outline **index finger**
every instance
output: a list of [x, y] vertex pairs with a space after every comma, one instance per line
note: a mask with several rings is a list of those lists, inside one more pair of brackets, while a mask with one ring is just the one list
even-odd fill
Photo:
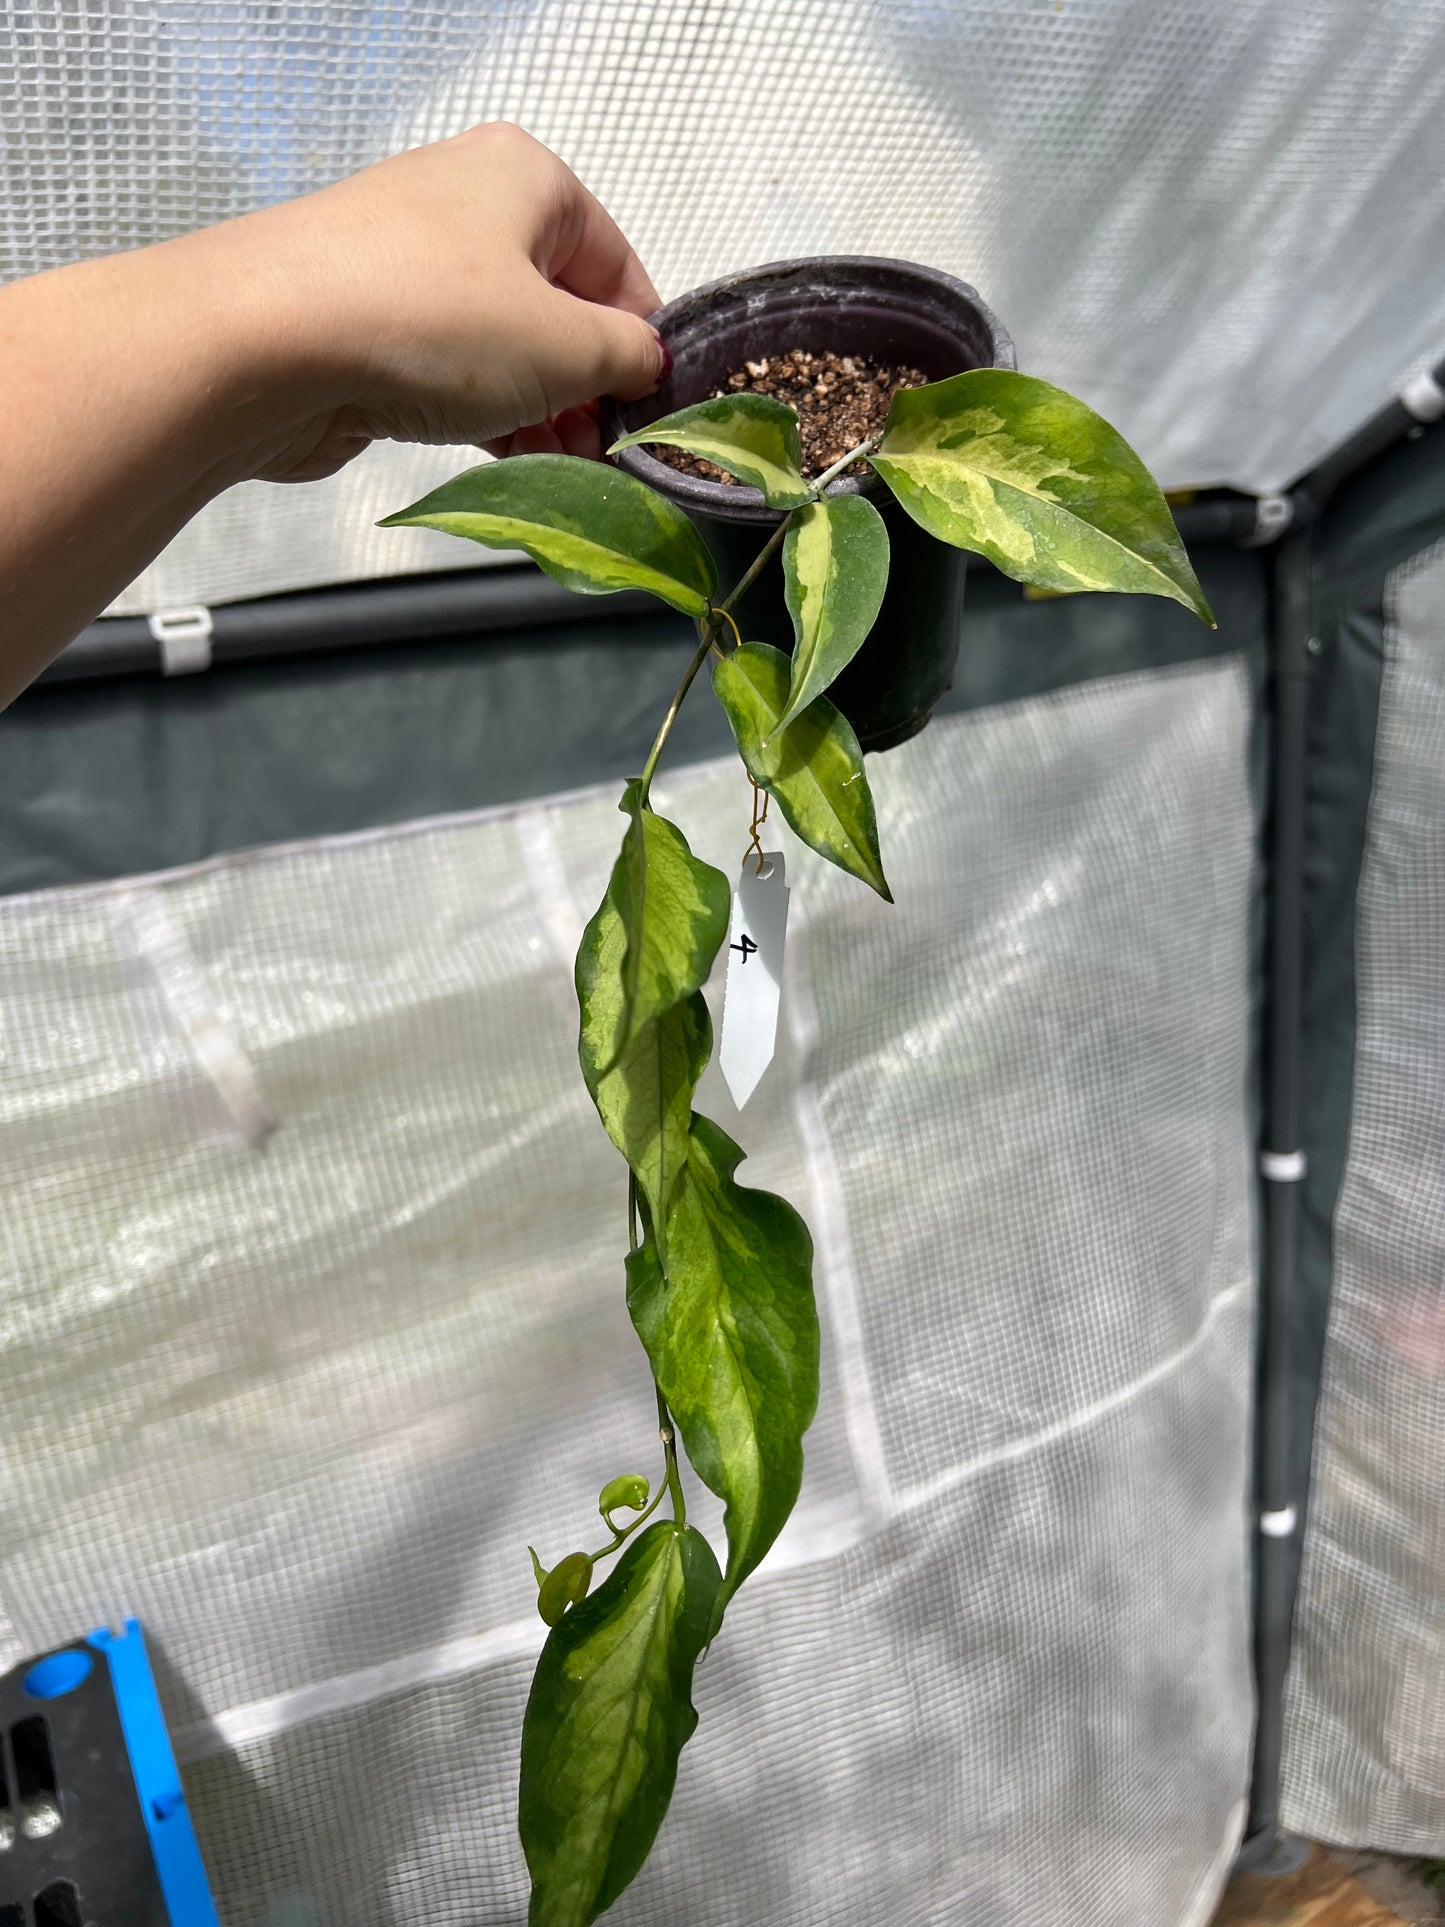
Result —
[[645, 319], [662, 306], [658, 292], [620, 228], [589, 190], [568, 170], [565, 202], [544, 270], [556, 285], [582, 299], [634, 313]]

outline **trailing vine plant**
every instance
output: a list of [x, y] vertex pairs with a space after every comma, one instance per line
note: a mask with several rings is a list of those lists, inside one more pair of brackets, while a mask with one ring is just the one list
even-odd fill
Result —
[[[803, 477], [797, 416], [777, 399], [742, 392], [682, 409], [615, 444], [666, 443], [704, 458], [758, 489], [783, 518], [741, 580], [720, 595], [712, 558], [691, 521], [663, 496], [616, 468], [562, 455], [534, 454], [472, 468], [383, 524], [427, 527], [529, 555], [560, 584], [585, 594], [642, 588], [696, 622], [699, 640], [640, 772], [622, 791], [622, 847], [576, 958], [581, 1073], [606, 1131], [628, 1166], [626, 1301], [654, 1377], [663, 1466], [655, 1487], [640, 1473], [611, 1478], [598, 1499], [606, 1542], [546, 1567], [531, 1553], [547, 1635], [524, 1714], [519, 1827], [532, 1882], [530, 1927], [587, 1927], [614, 1902], [642, 1867], [671, 1799], [680, 1751], [696, 1728], [692, 1675], [734, 1596], [774, 1543], [797, 1498], [818, 1390], [819, 1337], [808, 1230], [790, 1203], [736, 1182], [743, 1151], [692, 1102], [712, 1049], [712, 1026], [701, 989], [728, 931], [730, 885], [650, 803], [654, 775], [680, 708], [707, 659], [747, 774], [808, 846], [891, 901], [858, 737], [825, 693], [874, 627], [888, 576], [887, 526], [868, 498], [827, 490], [854, 462], [866, 461], [912, 518], [939, 541], [981, 553], [1009, 576], [1051, 591], [1133, 590], [1171, 598], [1213, 622], [1163, 497], [1137, 455], [1102, 418], [1057, 387], [1014, 372], [984, 369], [895, 393], [885, 427], [811, 482]], [[778, 557], [796, 635], [792, 657], [738, 635], [732, 613], [744, 591]], [[678, 1442], [696, 1474], [725, 1504], [726, 1566], [687, 1518]]]

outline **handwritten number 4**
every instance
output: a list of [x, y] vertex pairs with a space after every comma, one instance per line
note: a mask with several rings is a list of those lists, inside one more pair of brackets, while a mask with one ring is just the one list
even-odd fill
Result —
[[728, 945], [731, 950], [737, 950], [741, 952], [741, 962], [745, 965], [750, 955], [756, 952], [759, 946], [745, 932], [741, 938], [740, 942]]

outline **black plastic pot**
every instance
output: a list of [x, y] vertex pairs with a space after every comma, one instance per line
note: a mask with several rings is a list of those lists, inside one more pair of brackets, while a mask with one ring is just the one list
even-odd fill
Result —
[[[741, 363], [800, 348], [868, 356], [880, 364], [916, 366], [932, 381], [978, 366], [1015, 367], [1013, 342], [973, 288], [947, 275], [902, 261], [835, 255], [780, 263], [727, 277], [679, 298], [651, 318], [674, 355], [671, 373], [659, 392], [639, 402], [604, 404], [604, 443], [711, 395]], [[829, 494], [863, 493], [876, 503], [888, 525], [892, 555], [888, 591], [872, 635], [830, 691], [868, 750], [887, 749], [918, 733], [952, 679], [959, 638], [967, 563], [963, 553], [932, 540], [901, 510], [875, 475], [832, 483]], [[781, 517], [754, 488], [686, 476], [637, 446], [614, 458], [622, 468], [667, 496], [691, 517], [717, 561], [721, 582], [728, 586], [741, 576]], [[784, 603], [781, 568], [769, 567], [734, 610], [744, 637], [792, 651], [793, 628]]]

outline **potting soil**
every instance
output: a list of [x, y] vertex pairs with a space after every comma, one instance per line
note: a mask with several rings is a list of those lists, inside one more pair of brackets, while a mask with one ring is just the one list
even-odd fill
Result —
[[[914, 367], [895, 368], [877, 364], [867, 357], [796, 348], [786, 353], [743, 363], [714, 394], [714, 399], [733, 392], [772, 395], [794, 409], [799, 420], [804, 476], [819, 475], [854, 447], [882, 431], [893, 393], [901, 387], [923, 386], [928, 378]], [[676, 448], [654, 443], [649, 451], [682, 473], [735, 485], [735, 478], [712, 463]]]

